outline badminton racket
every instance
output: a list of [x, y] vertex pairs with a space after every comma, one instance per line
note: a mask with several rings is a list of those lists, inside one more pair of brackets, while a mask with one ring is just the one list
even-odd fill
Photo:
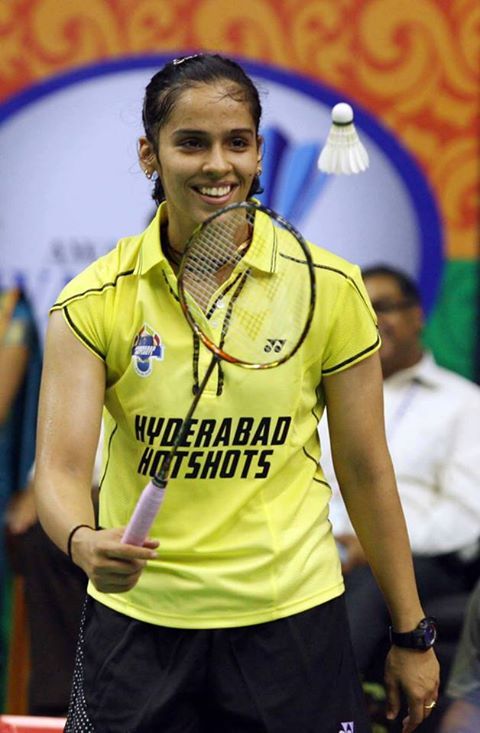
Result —
[[304, 342], [313, 317], [315, 302], [315, 274], [309, 247], [300, 233], [284, 218], [270, 209], [252, 201], [229, 205], [219, 210], [196, 228], [186, 245], [178, 273], [178, 296], [185, 318], [193, 331], [212, 354], [212, 358], [168, 454], [164, 458], [159, 469], [142, 493], [122, 538], [122, 542], [137, 545], [143, 544], [162, 504], [169, 479], [169, 469], [178, 447], [183, 441], [198, 403], [216, 365], [222, 360], [247, 369], [260, 370], [275, 368], [292, 358]]

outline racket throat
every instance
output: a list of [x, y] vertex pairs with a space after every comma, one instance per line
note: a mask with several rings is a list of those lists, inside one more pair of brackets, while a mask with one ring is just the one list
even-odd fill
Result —
[[194, 410], [195, 410], [198, 403], [200, 397], [209, 381], [214, 369], [221, 359], [218, 355], [214, 355], [210, 361], [206, 371], [203, 378], [200, 383], [194, 385], [193, 390], [195, 398], [191, 405], [187, 415], [183, 424], [186, 425], [193, 415]]
[[210, 361], [208, 367], [202, 380], [195, 390], [195, 395], [188, 412], [183, 421], [180, 428], [176, 434], [170, 452], [165, 456], [157, 473], [152, 479], [152, 482], [157, 488], [165, 490], [168, 484], [170, 467], [179, 447], [183, 442], [190, 428], [190, 423], [201, 396], [208, 382], [215, 367], [220, 360], [220, 357], [214, 355]]

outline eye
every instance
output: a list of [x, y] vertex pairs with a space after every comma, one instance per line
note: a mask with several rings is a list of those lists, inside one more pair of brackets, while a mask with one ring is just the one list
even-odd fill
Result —
[[195, 150], [200, 149], [204, 147], [204, 142], [202, 139], [194, 137], [190, 137], [179, 140], [177, 143], [179, 147], [188, 150]]
[[230, 143], [232, 147], [233, 148], [237, 150], [241, 150], [246, 148], [249, 147], [249, 141], [243, 137], [237, 136], [236, 136], [231, 139]]

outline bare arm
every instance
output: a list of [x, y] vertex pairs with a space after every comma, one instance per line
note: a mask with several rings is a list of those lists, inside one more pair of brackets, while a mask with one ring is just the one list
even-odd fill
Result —
[[[334, 467], [350, 518], [390, 611], [393, 626], [396, 631], [412, 631], [424, 616], [417, 592], [408, 538], [384, 431], [382, 379], [379, 357], [375, 354], [358, 364], [324, 380]], [[409, 716], [404, 725], [405, 733], [412, 731], [425, 717], [424, 705], [436, 699], [438, 694], [438, 664], [432, 651], [422, 653], [393, 647], [387, 660], [386, 679], [391, 718], [399, 712], [399, 687], [403, 688], [409, 702]]]
[[[105, 387], [105, 368], [103, 362], [91, 353], [71, 332], [60, 313], [51, 315], [47, 337], [39, 407], [35, 483], [35, 493], [39, 518], [46, 532], [64, 552], [67, 548], [67, 539], [72, 528], [80, 524], [94, 525], [94, 515], [91, 494], [92, 473], [99, 434]], [[96, 532], [83, 527], [75, 533], [72, 546], [72, 558], [87, 574], [99, 590], [106, 592], [121, 592], [134, 586], [146, 561], [154, 556], [153, 548], [157, 543], [148, 543], [141, 548], [121, 544], [122, 529], [118, 528]]]

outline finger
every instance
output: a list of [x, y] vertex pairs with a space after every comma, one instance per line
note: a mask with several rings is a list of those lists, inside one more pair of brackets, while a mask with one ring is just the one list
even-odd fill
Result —
[[146, 538], [142, 545], [132, 545], [123, 542], [123, 537], [125, 533], [126, 527], [120, 527], [112, 530], [107, 530], [108, 534], [104, 535], [103, 539], [118, 541], [118, 543], [125, 547], [131, 547], [156, 549], [160, 543], [157, 539], [150, 537]]
[[103, 563], [102, 561], [94, 565], [94, 572], [97, 574], [109, 575], [107, 574], [126, 576], [141, 572], [146, 565], [146, 561], [136, 560], [114, 559], [108, 559], [106, 562], [102, 557]]
[[106, 580], [105, 578], [99, 579], [92, 579], [96, 589], [103, 593], [121, 593], [129, 591], [135, 586], [138, 581], [138, 576], [130, 578], [128, 582], [124, 581], [120, 583], [117, 579]]
[[387, 714], [386, 712], [387, 719], [391, 720], [395, 719], [398, 715], [400, 711], [400, 691], [398, 685], [386, 681], [387, 709]]
[[92, 574], [92, 578], [96, 583], [100, 583], [103, 585], [107, 584], [116, 587], [125, 587], [136, 582], [141, 574], [141, 568], [127, 574], [114, 571], [110, 571], [106, 569], [98, 569]]
[[415, 699], [410, 698], [408, 702], [408, 714], [404, 720], [402, 729], [403, 733], [411, 733], [418, 727], [425, 717], [424, 713], [423, 700]]
[[408, 714], [402, 721], [402, 733], [408, 733], [412, 730], [409, 726], [410, 722], [410, 717]]
[[433, 688], [430, 692], [425, 692], [424, 699], [424, 711], [426, 718], [432, 713], [438, 702], [439, 694], [439, 688], [440, 682], [438, 679]]
[[159, 547], [160, 543], [158, 540], [150, 539], [152, 538], [148, 538], [143, 542], [143, 547], [149, 548], [151, 549], [155, 549]]
[[432, 696], [429, 701], [424, 703], [424, 713], [425, 717], [427, 717], [432, 714], [433, 711], [436, 706], [437, 703], [436, 696]]
[[129, 560], [141, 560], [145, 561], [157, 558], [157, 553], [155, 549], [151, 549], [148, 547], [143, 547], [118, 543], [120, 544], [109, 544], [97, 548], [99, 552], [110, 559]]

